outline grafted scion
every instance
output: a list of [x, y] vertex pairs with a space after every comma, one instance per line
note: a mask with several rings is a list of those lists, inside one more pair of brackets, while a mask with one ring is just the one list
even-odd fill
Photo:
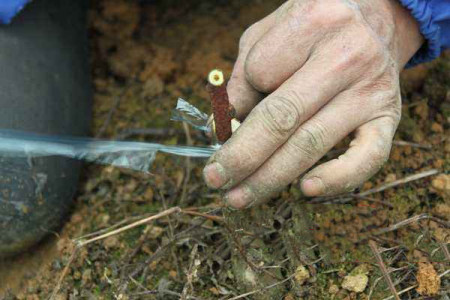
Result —
[[230, 105], [224, 77], [223, 72], [219, 70], [214, 70], [209, 73], [208, 78], [208, 82], [207, 89], [210, 94], [215, 126], [215, 132], [219, 143], [222, 144], [224, 143], [231, 137], [232, 133], [231, 121], [233, 117], [234, 108]]

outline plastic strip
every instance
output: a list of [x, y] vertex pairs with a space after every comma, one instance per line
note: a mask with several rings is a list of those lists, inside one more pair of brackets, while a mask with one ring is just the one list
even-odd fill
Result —
[[[143, 172], [149, 172], [151, 166], [158, 152], [187, 157], [208, 158], [218, 149], [218, 146], [202, 147], [176, 146], [170, 146], [153, 143], [99, 140], [90, 138], [75, 137], [53, 136], [5, 129], [0, 131], [0, 156], [9, 157], [18, 157], [31, 158], [36, 157], [59, 156], [71, 158], [96, 163], [127, 168]], [[183, 121], [188, 123], [198, 129], [208, 132], [211, 129], [207, 126], [208, 116], [186, 101], [180, 98], [176, 108], [173, 112], [172, 120]]]
[[202, 131], [209, 132], [210, 128], [206, 125], [208, 121], [208, 115], [202, 112], [194, 106], [189, 103], [183, 99], [179, 97], [175, 110], [173, 110], [171, 120], [177, 121], [181, 121], [185, 122], [189, 124], [195, 128]]
[[86, 138], [54, 136], [44, 135], [12, 130], [0, 130], [0, 155], [10, 157], [35, 157], [60, 156], [97, 163], [122, 167], [144, 172], [148, 172], [158, 152], [166, 153], [179, 156], [204, 158], [208, 158], [218, 149], [214, 147], [167, 146], [153, 143], [118, 141], [109, 141]]

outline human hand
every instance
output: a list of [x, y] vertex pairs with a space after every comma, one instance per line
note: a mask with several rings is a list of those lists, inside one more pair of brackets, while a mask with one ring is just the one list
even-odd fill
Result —
[[301, 184], [302, 192], [308, 196], [330, 195], [352, 190], [376, 173], [388, 158], [393, 138], [401, 116], [401, 101], [399, 83], [399, 72], [424, 42], [416, 21], [396, 0], [289, 0], [276, 11], [249, 28], [241, 38], [239, 55], [228, 85], [230, 100], [243, 124], [211, 159], [204, 171], [207, 186], [229, 190], [224, 198], [231, 207], [243, 208], [268, 198], [286, 186], [310, 168], [334, 146], [349, 134], [355, 131], [355, 136], [348, 150], [338, 158], [317, 166], [305, 175]]

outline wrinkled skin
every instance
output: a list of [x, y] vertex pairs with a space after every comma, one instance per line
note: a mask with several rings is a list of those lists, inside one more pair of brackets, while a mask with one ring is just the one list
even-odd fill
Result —
[[330, 195], [352, 190], [376, 173], [389, 157], [392, 141], [401, 116], [401, 101], [399, 83], [399, 73], [424, 42], [414, 18], [395, 0], [290, 0], [273, 13], [249, 28], [241, 37], [239, 54], [228, 87], [231, 102], [236, 109], [239, 118], [246, 120], [228, 142], [213, 156], [204, 170], [205, 182], [212, 188], [227, 190], [225, 200], [231, 207], [244, 208], [267, 199], [282, 189], [310, 168], [334, 146], [353, 131], [355, 136], [348, 150], [338, 158], [317, 166], [302, 177], [301, 186], [303, 193], [308, 196]]

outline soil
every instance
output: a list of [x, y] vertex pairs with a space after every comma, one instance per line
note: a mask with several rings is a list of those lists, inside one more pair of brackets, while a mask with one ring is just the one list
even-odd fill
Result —
[[[255, 281], [254, 267], [236, 258], [228, 229], [235, 228], [222, 221], [228, 216], [218, 195], [204, 186], [201, 175], [204, 161], [157, 155], [150, 175], [112, 167], [94, 165], [86, 166], [73, 214], [62, 229], [29, 252], [0, 265], [0, 299], [47, 299], [56, 290], [55, 299], [227, 299], [245, 293], [236, 274], [236, 261], [243, 268], [244, 280]], [[375, 255], [368, 245], [369, 238], [375, 241], [385, 266], [396, 269], [390, 275], [397, 291], [416, 286], [400, 296], [406, 299], [442, 295], [450, 290], [450, 274], [438, 276], [449, 270], [450, 213], [450, 54], [436, 61], [402, 73], [403, 117], [396, 138], [395, 144], [389, 161], [377, 175], [361, 187], [362, 192], [435, 168], [438, 174], [359, 197], [306, 200], [301, 194], [297, 181], [265, 206], [263, 211], [278, 211], [290, 203], [302, 202], [310, 220], [310, 234], [317, 244], [312, 251], [319, 261], [295, 267], [293, 276], [285, 264], [293, 250], [286, 250], [286, 244], [275, 245], [278, 233], [286, 237], [285, 224], [293, 218], [291, 213], [284, 214], [282, 219], [271, 216], [258, 223], [258, 232], [264, 232], [259, 248], [250, 243], [238, 249], [247, 259], [282, 249], [274, 264], [279, 266], [276, 273], [283, 282], [275, 287], [284, 299], [383, 299], [391, 295]], [[275, 9], [283, 1], [154, 1], [96, 0], [90, 12], [90, 30], [92, 45], [92, 70], [95, 92], [93, 135], [104, 138], [117, 138], [161, 143], [205, 145], [210, 141], [204, 134], [171, 121], [170, 115], [178, 97], [185, 98], [205, 112], [211, 112], [204, 80], [211, 69], [219, 68], [229, 75], [236, 57], [239, 38], [245, 28]], [[83, 247], [70, 259], [76, 247], [72, 239], [116, 225], [124, 225], [162, 211], [175, 205], [195, 213], [172, 215]], [[370, 279], [364, 289], [347, 290], [342, 286], [345, 276]], [[349, 141], [345, 141], [330, 153], [327, 159], [340, 154]], [[250, 295], [246, 299], [261, 299], [269, 289]], [[255, 212], [253, 218], [262, 216]]]

